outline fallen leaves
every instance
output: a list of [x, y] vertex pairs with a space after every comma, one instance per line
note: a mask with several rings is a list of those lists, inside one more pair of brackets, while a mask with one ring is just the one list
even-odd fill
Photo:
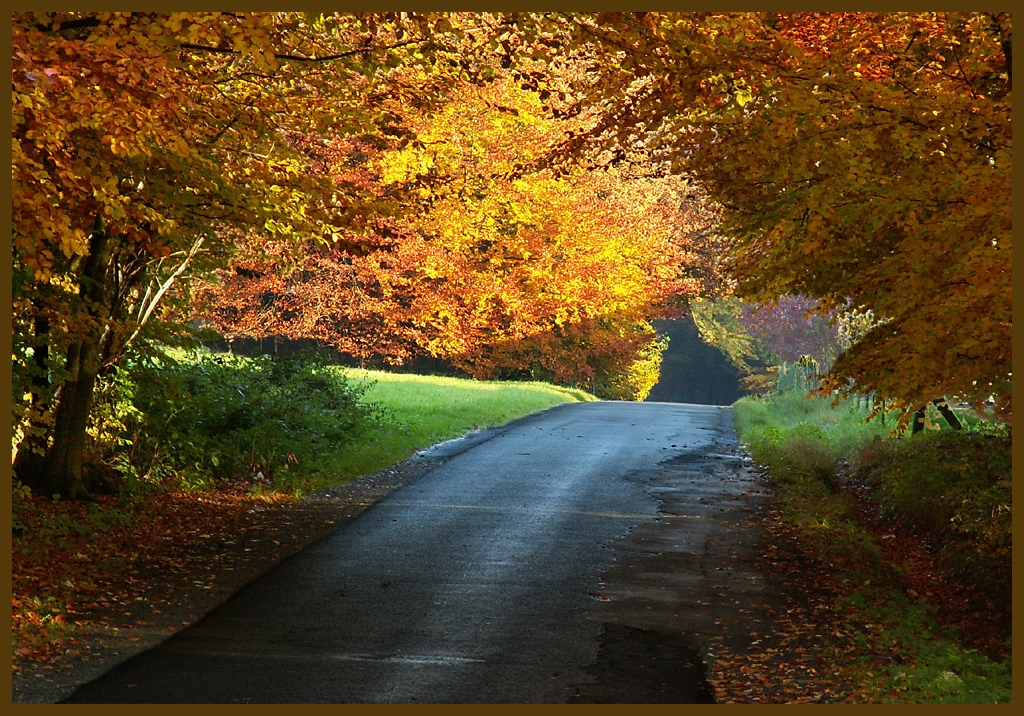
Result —
[[[817, 703], [864, 701], [862, 678], [873, 678], [875, 673], [906, 662], [901, 643], [887, 643], [881, 638], [892, 625], [857, 620], [856, 613], [836, 608], [838, 598], [870, 582], [842, 581], [837, 571], [815, 560], [783, 517], [778, 503], [768, 503], [755, 519], [765, 535], [765, 559], [790, 596], [783, 611], [764, 605], [771, 618], [768, 627], [755, 630], [753, 626], [742, 641], [747, 648], [737, 647], [738, 639], [721, 636], [712, 639], [707, 673], [718, 703]], [[899, 566], [903, 591], [912, 598], [924, 596], [933, 607], [940, 623], [956, 627], [964, 644], [997, 661], [1008, 657], [1009, 621], [996, 612], [979, 610], [978, 597], [943, 571], [931, 550], [922, 538], [878, 519], [879, 511], [862, 485], [846, 484], [853, 501], [852, 510], [882, 548], [885, 563]]]
[[[250, 496], [240, 487], [207, 494], [176, 492], [149, 495], [130, 506], [121, 506], [116, 497], [100, 496], [89, 503], [30, 497], [16, 501], [16, 515], [23, 529], [12, 545], [12, 668], [16, 673], [27, 660], [52, 667], [80, 653], [77, 644], [91, 634], [107, 629], [128, 629], [162, 615], [162, 606], [182, 602], [197, 590], [211, 591], [226, 573], [239, 569], [247, 559], [266, 558], [268, 535], [283, 526], [280, 508], [293, 501], [283, 496]], [[269, 540], [277, 548], [290, 546], [294, 540], [281, 539]], [[322, 530], [323, 520], [317, 519], [315, 529]], [[137, 643], [142, 637], [130, 636], [126, 640]], [[300, 536], [310, 532], [303, 527]]]
[[808, 622], [804, 605], [794, 605], [787, 613], [778, 615], [772, 627], [772, 633], [751, 641], [748, 650], [734, 651], [721, 643], [714, 647], [715, 656], [708, 675], [719, 703], [823, 703], [843, 701], [849, 689], [841, 670], [828, 654], [837, 647], [832, 641], [833, 632], [828, 631], [831, 616], [827, 613], [814, 613], [815, 622]]

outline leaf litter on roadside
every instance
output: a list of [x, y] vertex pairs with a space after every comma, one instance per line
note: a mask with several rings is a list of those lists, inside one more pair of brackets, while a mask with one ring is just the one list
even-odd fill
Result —
[[[171, 491], [127, 507], [111, 496], [98, 496], [90, 503], [32, 497], [18, 501], [17, 516], [21, 529], [12, 546], [12, 670], [17, 673], [26, 663], [69, 668], [67, 659], [89, 651], [89, 634], [148, 626], [161, 615], [163, 606], [186, 598], [197, 589], [209, 590], [222, 574], [238, 568], [252, 549], [263, 549], [279, 530], [288, 528], [286, 513], [279, 510], [291, 500], [284, 496], [253, 496], [237, 485], [235, 489], [207, 493]], [[129, 635], [127, 642], [140, 639]]]

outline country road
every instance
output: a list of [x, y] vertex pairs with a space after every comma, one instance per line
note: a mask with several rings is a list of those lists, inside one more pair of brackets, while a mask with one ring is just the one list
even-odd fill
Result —
[[436, 446], [429, 455], [440, 463], [249, 585], [201, 621], [76, 690], [65, 703], [594, 703], [711, 702], [715, 696], [703, 677], [710, 637], [728, 632], [741, 635], [773, 591], [758, 567], [757, 534], [744, 524], [767, 492], [737, 454], [729, 408], [680, 404], [599, 402], [563, 405], [499, 429]]

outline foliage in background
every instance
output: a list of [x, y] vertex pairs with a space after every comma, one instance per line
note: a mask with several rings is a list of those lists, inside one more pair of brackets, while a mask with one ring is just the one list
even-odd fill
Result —
[[838, 335], [844, 313], [836, 312], [836, 321], [832, 321], [833, 315], [821, 315], [816, 300], [805, 296], [787, 296], [779, 297], [776, 302], [765, 306], [743, 303], [740, 312], [740, 321], [771, 356], [775, 364], [780, 361], [794, 363], [806, 356], [811, 357], [826, 373], [842, 348]]
[[630, 364], [621, 383], [617, 394], [609, 391], [600, 391], [595, 386], [595, 394], [612, 399], [616, 399], [642, 401], [646, 400], [651, 390], [660, 380], [664, 353], [668, 348], [669, 338], [660, 334], [639, 352], [637, 359]]
[[752, 394], [760, 395], [774, 390], [775, 374], [789, 364], [798, 364], [814, 371], [805, 371], [808, 377], [815, 376], [814, 389], [821, 383], [816, 379], [827, 374], [838, 356], [853, 346], [878, 324], [873, 311], [848, 305], [831, 311], [823, 311], [819, 302], [808, 296], [782, 295], [769, 304], [752, 303], [732, 296], [711, 300], [697, 299], [692, 304], [693, 317], [704, 341], [714, 346], [745, 374], [744, 383]]
[[703, 340], [718, 349], [738, 368], [746, 374], [751, 374], [771, 364], [771, 356], [758, 342], [741, 320], [742, 302], [733, 296], [716, 300], [696, 299], [691, 306], [692, 316]]
[[650, 321], [681, 314], [686, 302], [714, 272], [703, 245], [713, 218], [695, 187], [677, 177], [648, 177], [640, 167], [618, 167], [596, 172], [525, 171], [568, 132], [580, 130], [581, 118], [556, 118], [535, 92], [526, 91], [498, 69], [490, 82], [460, 84], [443, 108], [409, 118], [412, 141], [382, 148], [338, 142], [323, 150], [323, 173], [337, 181], [346, 177], [383, 195], [404, 187], [420, 210], [383, 220], [357, 242], [350, 237], [329, 248], [308, 241], [298, 251], [280, 242], [252, 247], [219, 273], [217, 283], [202, 287], [196, 315], [228, 336], [317, 339], [361, 360], [382, 358], [396, 365], [422, 354], [446, 360], [478, 379], [536, 377], [561, 384], [585, 386], [606, 398], [633, 399], [646, 394], [651, 352], [658, 349]]
[[784, 295], [767, 305], [744, 301], [734, 296], [710, 300], [697, 300], [692, 303], [693, 317], [703, 339], [720, 350], [745, 375], [744, 383], [752, 394], [763, 394], [774, 389], [774, 374], [789, 363], [814, 367], [814, 375], [827, 373], [839, 354], [860, 340], [873, 324], [871, 312], [848, 307], [824, 313], [817, 301], [810, 297]]

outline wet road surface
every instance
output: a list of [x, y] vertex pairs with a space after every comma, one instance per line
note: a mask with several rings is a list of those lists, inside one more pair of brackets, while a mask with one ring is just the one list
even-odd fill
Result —
[[758, 485], [738, 456], [728, 408], [679, 404], [602, 402], [563, 405], [507, 426], [437, 446], [428, 455], [444, 463], [405, 485], [237, 593], [200, 622], [77, 689], [65, 702], [196, 703], [423, 703], [710, 702], [714, 697], [703, 676], [707, 637], [723, 620], [758, 601], [765, 584], [750, 561], [757, 544], [742, 528]]

